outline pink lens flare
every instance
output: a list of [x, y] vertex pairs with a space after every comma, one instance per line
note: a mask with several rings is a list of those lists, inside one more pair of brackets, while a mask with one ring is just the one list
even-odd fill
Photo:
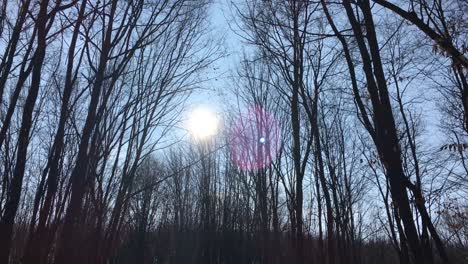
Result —
[[239, 169], [246, 171], [255, 171], [269, 166], [276, 157], [279, 151], [281, 144], [281, 131], [279, 123], [273, 115], [262, 108], [258, 106], [248, 108], [247, 112], [240, 115], [234, 123], [233, 129], [230, 135], [230, 150], [233, 161]]

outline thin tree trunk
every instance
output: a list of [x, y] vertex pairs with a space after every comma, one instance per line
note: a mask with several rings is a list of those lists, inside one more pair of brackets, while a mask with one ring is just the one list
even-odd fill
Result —
[[27, 150], [30, 139], [30, 131], [32, 126], [33, 112], [40, 86], [42, 68], [46, 50], [46, 32], [47, 14], [48, 0], [46, 0], [41, 3], [37, 19], [37, 46], [33, 61], [33, 65], [31, 85], [25, 103], [23, 110], [21, 127], [18, 139], [18, 148], [15, 166], [8, 195], [4, 214], [1, 219], [0, 224], [0, 232], [2, 235], [0, 238], [0, 263], [8, 263], [10, 254], [13, 231], [16, 213], [19, 205], [27, 156]]

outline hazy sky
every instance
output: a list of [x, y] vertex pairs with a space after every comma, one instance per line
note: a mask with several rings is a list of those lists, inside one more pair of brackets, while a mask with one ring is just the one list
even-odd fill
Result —
[[229, 24], [232, 19], [232, 13], [229, 9], [229, 6], [232, 1], [226, 0], [215, 0], [208, 11], [209, 17], [208, 29], [210, 33], [209, 37], [216, 41], [220, 41], [221, 45], [221, 49], [223, 52], [223, 56], [207, 69], [206, 74], [203, 78], [209, 79], [201, 84], [202, 88], [195, 91], [190, 97], [187, 103], [183, 123], [187, 120], [187, 116], [191, 109], [196, 108], [201, 106], [209, 108], [218, 113], [222, 119], [225, 103], [228, 97], [227, 95], [232, 87], [232, 79], [230, 77], [236, 69], [243, 50], [241, 39], [231, 30]]
[[[232, 30], [236, 28], [233, 11], [230, 8], [232, 2], [242, 6], [243, 0], [215, 0], [208, 13], [209, 17], [208, 30], [210, 30], [210, 37], [216, 40], [222, 40], [222, 49], [225, 53], [224, 56], [217, 61], [207, 70], [205, 78], [211, 79], [202, 84], [202, 89], [196, 90], [187, 101], [185, 113], [181, 124], [182, 128], [182, 132], [175, 134], [185, 134], [183, 130], [191, 109], [201, 106], [209, 108], [218, 113], [221, 119], [226, 113], [226, 103], [233, 103], [233, 97], [228, 95], [236, 81], [230, 76], [235, 75], [238, 64], [243, 53], [250, 48]], [[415, 93], [409, 97], [422, 96], [427, 100], [420, 107], [420, 113], [428, 132], [424, 135], [429, 141], [434, 148], [439, 148], [446, 137], [441, 132], [439, 128], [440, 121], [441, 116], [436, 107], [438, 93], [426, 86], [426, 84], [432, 85], [430, 81], [423, 83], [415, 83], [412, 85], [421, 85], [416, 89], [411, 88]]]

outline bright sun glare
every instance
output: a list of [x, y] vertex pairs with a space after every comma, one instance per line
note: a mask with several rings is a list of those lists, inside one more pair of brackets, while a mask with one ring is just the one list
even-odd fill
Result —
[[189, 113], [188, 120], [188, 129], [192, 136], [196, 139], [205, 139], [216, 134], [218, 130], [218, 124], [219, 120], [215, 113], [211, 110], [206, 108], [199, 107], [194, 109]]

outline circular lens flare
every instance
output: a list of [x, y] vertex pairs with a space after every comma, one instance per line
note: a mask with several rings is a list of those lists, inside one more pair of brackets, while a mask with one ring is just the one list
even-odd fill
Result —
[[280, 125], [273, 115], [260, 107], [256, 106], [249, 108], [247, 112], [241, 115], [236, 121], [230, 134], [230, 148], [232, 159], [236, 166], [242, 170], [249, 171], [255, 171], [267, 167], [276, 157], [279, 151], [281, 142], [280, 131], [281, 133]]

